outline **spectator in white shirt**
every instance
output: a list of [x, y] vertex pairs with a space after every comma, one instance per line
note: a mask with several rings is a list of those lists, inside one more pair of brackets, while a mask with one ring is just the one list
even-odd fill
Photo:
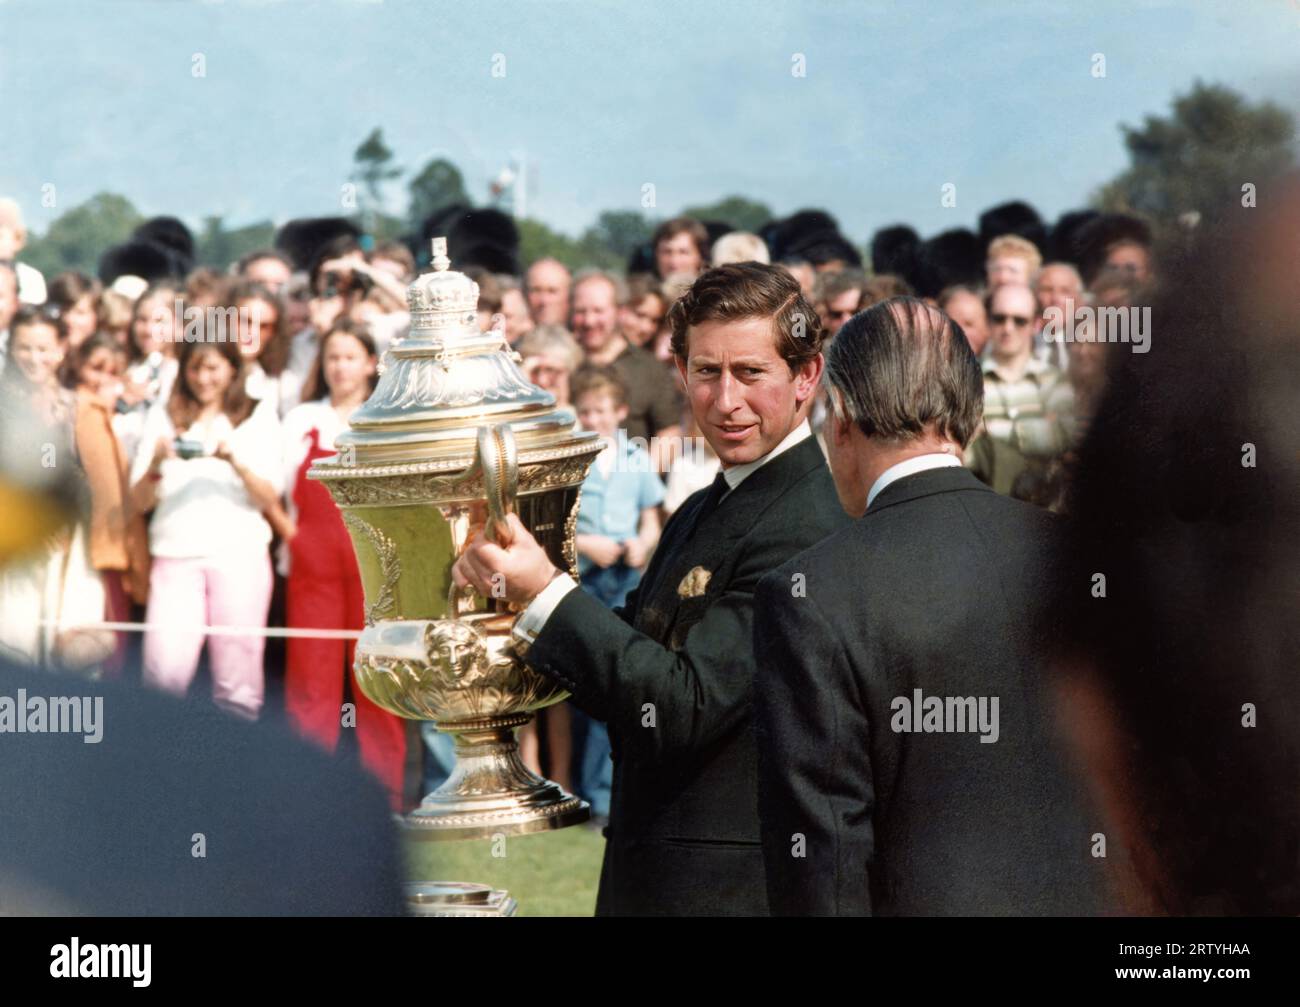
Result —
[[288, 368], [290, 339], [287, 329], [287, 314], [279, 298], [263, 285], [242, 281], [234, 287], [228, 299], [229, 306], [237, 311], [239, 330], [239, 344], [246, 362], [246, 391], [251, 398], [268, 402], [280, 417], [300, 402], [302, 377]]
[[251, 634], [221, 633], [207, 637], [215, 700], [219, 706], [251, 719], [258, 717], [265, 696], [262, 661], [265, 637], [255, 630], [265, 626], [272, 588], [272, 573], [268, 547], [273, 533], [263, 513], [275, 509], [283, 487], [280, 426], [271, 403], [252, 400], [245, 391], [244, 363], [237, 342], [181, 342], [178, 374], [167, 403], [155, 406], [147, 416], [132, 470], [132, 503], [142, 514], [151, 512], [149, 538], [153, 558], [144, 642], [144, 682], [183, 695], [194, 679], [207, 625], [253, 627]]
[[149, 409], [156, 403], [165, 403], [169, 398], [176, 373], [177, 306], [181, 299], [180, 289], [166, 281], [149, 287], [135, 300], [127, 333], [127, 362], [122, 397], [129, 410], [114, 418], [114, 428], [128, 457], [134, 457]]

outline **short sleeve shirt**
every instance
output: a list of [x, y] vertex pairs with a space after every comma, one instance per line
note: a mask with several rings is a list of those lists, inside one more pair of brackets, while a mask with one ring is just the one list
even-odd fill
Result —
[[[657, 506], [663, 501], [665, 492], [662, 481], [654, 471], [651, 457], [638, 446], [624, 443], [621, 448], [617, 443], [606, 448], [593, 464], [583, 484], [576, 530], [581, 534], [605, 535], [619, 542], [634, 538], [638, 532], [641, 514], [645, 508]], [[580, 570], [587, 566], [586, 557], [580, 557]]]
[[[149, 523], [150, 549], [153, 556], [173, 558], [214, 557], [267, 549], [272, 530], [230, 464], [210, 455], [220, 441], [226, 441], [237, 458], [278, 492], [283, 492], [282, 433], [273, 405], [263, 402], [236, 428], [223, 413], [204, 423], [196, 423], [180, 435], [203, 444], [205, 456], [191, 459], [171, 458], [161, 462], [158, 500]], [[178, 434], [161, 403], [148, 412], [132, 468], [131, 480], [134, 484], [148, 472], [158, 439], [174, 439]]]

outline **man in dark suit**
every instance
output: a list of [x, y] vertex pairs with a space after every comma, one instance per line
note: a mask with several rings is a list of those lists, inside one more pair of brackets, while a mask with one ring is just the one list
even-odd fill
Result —
[[670, 311], [674, 352], [698, 426], [723, 463], [714, 485], [691, 496], [671, 518], [639, 587], [622, 610], [608, 611], [554, 567], [516, 518], [511, 519], [515, 539], [507, 550], [477, 537], [454, 569], [455, 580], [487, 594], [500, 572], [509, 600], [526, 605], [514, 630], [531, 666], [565, 684], [579, 708], [608, 724], [615, 767], [610, 818], [597, 909], [598, 915], [767, 914], [756, 802], [756, 762], [751, 721], [753, 593], [761, 576], [847, 523], [835, 500], [830, 474], [807, 420], [821, 371], [823, 331], [796, 281], [781, 268], [746, 262], [706, 271]]
[[757, 591], [755, 717], [759, 754], [759, 804], [769, 897], [774, 914], [1085, 914], [1097, 912], [1103, 859], [1092, 857], [1100, 822], [1087, 813], [1055, 732], [1048, 664], [1050, 632], [1040, 617], [1052, 571], [1044, 568], [1057, 532], [1054, 516], [996, 494], [959, 464], [981, 418], [981, 370], [960, 328], [941, 312], [911, 298], [894, 298], [846, 322], [827, 352], [827, 381], [833, 412], [825, 434], [838, 499], [855, 522], [765, 577]]

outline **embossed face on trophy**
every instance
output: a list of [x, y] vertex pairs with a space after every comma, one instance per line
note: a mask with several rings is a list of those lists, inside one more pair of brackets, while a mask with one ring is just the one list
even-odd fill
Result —
[[378, 706], [404, 717], [431, 721], [456, 737], [457, 765], [450, 778], [405, 819], [413, 834], [438, 840], [533, 832], [575, 824], [588, 818], [588, 805], [526, 769], [520, 759], [514, 732], [543, 707], [561, 701], [568, 693], [527, 667], [514, 651], [510, 631], [515, 614], [503, 599], [457, 596], [450, 569], [477, 530], [506, 535], [505, 515], [515, 511], [559, 567], [574, 571], [577, 504], [580, 486], [601, 444], [596, 436], [577, 428], [572, 410], [557, 407], [552, 395], [527, 381], [499, 331], [480, 332], [476, 322], [478, 285], [449, 267], [445, 239], [434, 239], [433, 270], [418, 277], [407, 291], [412, 331], [386, 353], [377, 387], [336, 442], [339, 455], [316, 463], [309, 475], [324, 482], [340, 507], [353, 542], [365, 592], [367, 624], [356, 647], [355, 682]]

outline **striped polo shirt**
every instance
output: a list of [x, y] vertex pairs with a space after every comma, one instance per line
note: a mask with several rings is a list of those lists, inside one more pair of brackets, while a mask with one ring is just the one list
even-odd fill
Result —
[[1028, 457], [1043, 458], [1058, 455], [1068, 443], [1064, 421], [1071, 411], [1073, 396], [1068, 382], [1061, 371], [1039, 359], [1030, 358], [1019, 378], [1010, 377], [991, 356], [982, 361], [985, 397], [984, 420], [990, 436], [1007, 443]]

